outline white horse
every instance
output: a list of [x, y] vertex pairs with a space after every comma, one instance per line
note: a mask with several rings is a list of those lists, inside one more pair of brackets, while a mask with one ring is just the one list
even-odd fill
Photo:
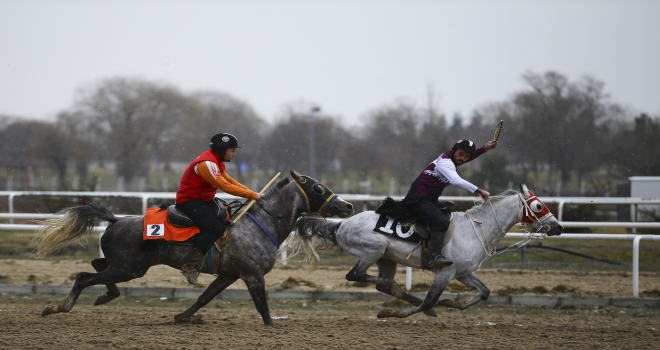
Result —
[[[340, 222], [331, 222], [316, 218], [300, 218], [296, 225], [296, 234], [289, 236], [286, 246], [294, 251], [292, 255], [305, 251], [314, 266], [318, 263], [318, 256], [313, 249], [318, 242], [318, 237], [335, 245], [358, 258], [357, 263], [347, 275], [346, 280], [375, 283], [377, 290], [404, 300], [417, 307], [405, 310], [382, 310], [377, 317], [406, 317], [421, 311], [430, 316], [437, 316], [433, 308], [437, 304], [462, 310], [488, 298], [490, 291], [477, 277], [474, 273], [495, 251], [496, 246], [512, 226], [521, 222], [531, 231], [552, 236], [560, 235], [563, 228], [550, 211], [525, 185], [520, 185], [520, 191], [508, 190], [485, 201], [478, 202], [474, 207], [464, 212], [455, 212], [445, 239], [443, 254], [455, 264], [436, 271], [434, 279], [424, 301], [404, 291], [394, 280], [397, 264], [401, 264], [415, 268], [426, 268], [426, 264], [422, 262], [422, 252], [415, 244], [372, 231], [380, 215], [372, 211], [363, 212]], [[453, 278], [477, 290], [478, 295], [469, 299], [457, 301], [447, 299], [437, 302], [440, 296]], [[378, 267], [379, 273], [378, 277], [367, 275], [367, 269], [375, 263]]]

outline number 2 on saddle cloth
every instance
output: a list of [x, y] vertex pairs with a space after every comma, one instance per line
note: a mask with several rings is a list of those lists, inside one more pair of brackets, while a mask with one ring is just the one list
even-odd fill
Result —
[[144, 217], [144, 221], [143, 240], [154, 240], [158, 239], [167, 241], [182, 242], [186, 241], [191, 238], [199, 232], [199, 228], [195, 226], [187, 227], [176, 227], [167, 219], [167, 209], [157, 208], [148, 208]]
[[[144, 218], [143, 240], [163, 240], [171, 242], [185, 242], [191, 238], [199, 232], [199, 228], [193, 224], [193, 222], [173, 205], [168, 208], [164, 206], [157, 208], [148, 208]], [[216, 215], [220, 218], [224, 218], [224, 224], [230, 219], [231, 211], [225, 202], [216, 198], [214, 202]], [[229, 235], [227, 232], [221, 240], [219, 244], [224, 244]]]

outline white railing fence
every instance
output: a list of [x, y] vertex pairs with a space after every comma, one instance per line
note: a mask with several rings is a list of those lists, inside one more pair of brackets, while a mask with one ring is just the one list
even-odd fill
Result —
[[[8, 213], [14, 213], [14, 199], [19, 196], [49, 196], [60, 197], [129, 198], [140, 198], [142, 206], [142, 212], [145, 213], [150, 199], [169, 199], [172, 203], [176, 196], [176, 192], [86, 192], [64, 191], [0, 191], [0, 197], [4, 196], [8, 196]], [[638, 205], [660, 205], [660, 198], [618, 197], [539, 197], [545, 204], [554, 203], [558, 204], [558, 208], [556, 216], [559, 221], [562, 221], [565, 204], [618, 205], [631, 205], [631, 221], [636, 221], [636, 214]], [[347, 194], [337, 194], [348, 202], [359, 202], [363, 203], [363, 210], [366, 209], [366, 203], [380, 203], [383, 199], [385, 195]], [[481, 198], [473, 196], [444, 196], [440, 198], [445, 201], [464, 202], [473, 202]], [[242, 200], [242, 198], [223, 193], [219, 193], [216, 197], [224, 199], [229, 201], [234, 200]], [[391, 196], [397, 200], [403, 199], [403, 196]]]

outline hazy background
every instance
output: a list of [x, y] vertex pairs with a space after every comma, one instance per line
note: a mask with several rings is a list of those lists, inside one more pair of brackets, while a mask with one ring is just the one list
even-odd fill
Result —
[[660, 102], [657, 85], [660, 80], [660, 1], [341, 1], [54, 1], [4, 0], [0, 2], [0, 114], [48, 120], [73, 104], [76, 90], [97, 81], [118, 76], [143, 78], [172, 84], [186, 91], [211, 90], [226, 92], [250, 104], [267, 122], [281, 115], [284, 105], [302, 102], [321, 105], [325, 113], [339, 118], [346, 125], [361, 124], [359, 117], [371, 110], [402, 97], [424, 104], [430, 88], [438, 98], [441, 113], [468, 115], [480, 105], [504, 99], [523, 88], [522, 73], [555, 70], [575, 80], [586, 74], [606, 83], [606, 91], [619, 103], [638, 111], [659, 114]]

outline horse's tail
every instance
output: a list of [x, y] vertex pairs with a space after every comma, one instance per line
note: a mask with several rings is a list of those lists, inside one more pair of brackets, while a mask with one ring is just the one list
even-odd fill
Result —
[[325, 219], [305, 217], [300, 219], [296, 222], [295, 229], [295, 234], [289, 236], [285, 242], [280, 248], [280, 251], [287, 249], [291, 250], [289, 257], [293, 257], [302, 253], [306, 256], [304, 263], [310, 266], [311, 270], [315, 270], [318, 266], [319, 261], [319, 257], [314, 248], [322, 246], [326, 248], [329, 242], [332, 246], [337, 246], [336, 233], [340, 226], [341, 222], [326, 221]]
[[64, 214], [59, 218], [46, 220], [42, 221], [40, 226], [35, 233], [34, 241], [38, 241], [39, 243], [36, 249], [35, 255], [41, 257], [45, 256], [69, 242], [80, 239], [92, 232], [93, 228], [99, 224], [99, 221], [107, 221], [112, 224], [118, 221], [118, 218], [113, 215], [107, 207], [99, 204], [91, 203], [84, 205], [64, 209], [57, 214]]

